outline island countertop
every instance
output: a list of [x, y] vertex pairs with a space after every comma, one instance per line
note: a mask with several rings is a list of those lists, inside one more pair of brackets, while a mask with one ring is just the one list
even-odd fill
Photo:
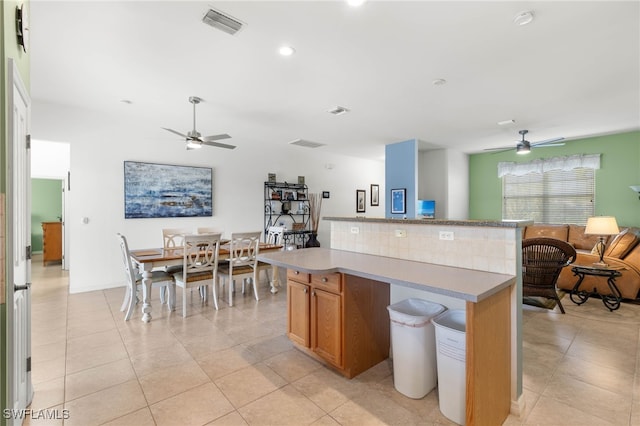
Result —
[[308, 248], [297, 250], [262, 253], [258, 254], [258, 260], [281, 267], [294, 269], [308, 273], [321, 273], [338, 272], [397, 285], [405, 286], [444, 295], [476, 303], [515, 283], [515, 276], [400, 259], [325, 248]]

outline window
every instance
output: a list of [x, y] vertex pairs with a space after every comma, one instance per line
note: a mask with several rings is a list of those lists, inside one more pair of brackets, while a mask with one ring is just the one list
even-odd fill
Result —
[[552, 171], [541, 173], [532, 173], [522, 176], [506, 175], [503, 179], [503, 220], [513, 220], [524, 219], [542, 223], [559, 224], [565, 223], [578, 224], [586, 224], [587, 218], [594, 215], [594, 169], [581, 168], [570, 171]]

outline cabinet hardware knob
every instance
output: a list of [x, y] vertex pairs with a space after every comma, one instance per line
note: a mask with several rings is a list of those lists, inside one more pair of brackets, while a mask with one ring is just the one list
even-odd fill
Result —
[[307, 288], [303, 288], [305, 289], [303, 290], [305, 294], [308, 293], [308, 289]]
[[299, 274], [299, 271], [294, 271], [294, 274], [297, 275]]
[[324, 283], [325, 283], [329, 280], [325, 277], [323, 277], [321, 281]]

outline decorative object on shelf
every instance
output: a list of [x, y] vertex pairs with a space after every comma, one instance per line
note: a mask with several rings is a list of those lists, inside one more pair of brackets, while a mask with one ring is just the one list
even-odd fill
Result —
[[276, 181], [276, 174], [274, 173], [268, 173], [268, 182], [275, 183]]
[[406, 187], [401, 189], [391, 189], [391, 214], [406, 214]]
[[281, 200], [282, 196], [282, 191], [278, 190], [273, 190], [271, 194], [271, 199], [274, 200]]
[[302, 184], [301, 185], [305, 184], [305, 176], [298, 176], [298, 184]]
[[371, 184], [370, 187], [370, 202], [371, 206], [379, 206], [379, 185], [375, 184]]
[[330, 197], [330, 192], [328, 191], [323, 191], [322, 194], [322, 198], [329, 199]]
[[631, 187], [630, 185], [630, 190], [631, 188], [634, 192], [638, 193], [639, 197], [640, 200], [640, 185], [632, 185]]
[[599, 235], [599, 240], [595, 247], [595, 249], [599, 255], [599, 261], [593, 263], [594, 266], [604, 268], [608, 266], [604, 261], [603, 258], [606, 246], [605, 241], [605, 236], [616, 235], [620, 233], [615, 217], [607, 216], [597, 216], [588, 218], [584, 233], [586, 235]]
[[364, 190], [356, 190], [356, 212], [358, 213], [362, 213], [366, 211], [366, 191]]
[[309, 205], [310, 217], [311, 233], [307, 242], [304, 247], [320, 247], [320, 243], [317, 239], [317, 233], [319, 224], [321, 209], [322, 201], [322, 197], [317, 193], [310, 193], [309, 196]]
[[291, 203], [287, 201], [285, 201], [284, 203], [283, 201], [281, 208], [282, 214], [287, 214], [290, 212], [291, 208]]

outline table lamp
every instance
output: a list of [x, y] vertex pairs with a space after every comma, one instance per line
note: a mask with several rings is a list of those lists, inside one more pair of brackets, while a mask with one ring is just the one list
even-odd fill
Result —
[[604, 262], [603, 258], [605, 250], [605, 236], [612, 235], [616, 235], [620, 232], [615, 217], [609, 216], [601, 216], [597, 217], [592, 217], [588, 218], [584, 233], [587, 235], [599, 235], [599, 240], [596, 245], [596, 249], [600, 256], [599, 261], [592, 264], [596, 267], [605, 268], [609, 266]]

